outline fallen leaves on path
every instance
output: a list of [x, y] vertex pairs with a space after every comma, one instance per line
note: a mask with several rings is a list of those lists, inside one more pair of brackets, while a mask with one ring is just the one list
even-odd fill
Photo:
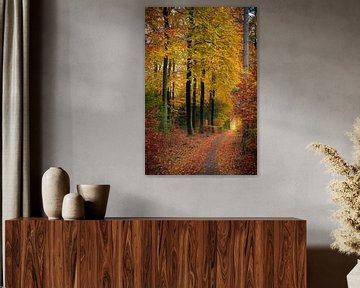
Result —
[[[146, 128], [145, 150], [146, 148], [146, 175], [202, 175], [205, 162], [211, 153], [216, 153], [216, 162], [217, 170], [219, 175], [256, 175], [256, 154], [245, 152], [242, 155], [241, 142], [241, 134], [230, 131], [222, 133], [210, 134], [197, 134], [193, 136], [188, 136], [185, 131], [178, 129], [171, 130], [171, 133], [166, 134]], [[213, 146], [214, 140], [222, 138], [218, 145]]]
[[242, 154], [242, 148], [241, 150], [242, 143], [242, 139], [241, 134], [231, 131], [226, 132], [224, 141], [219, 145], [217, 152], [217, 159], [219, 174], [224, 175], [256, 175], [256, 156], [250, 153], [246, 153]]
[[218, 170], [221, 175], [236, 175], [240, 174], [237, 163], [238, 164], [240, 160], [241, 135], [237, 133], [229, 131], [225, 135], [225, 139], [219, 146], [217, 152], [217, 156]]
[[163, 134], [153, 131], [146, 135], [146, 175], [200, 175], [203, 168], [205, 160], [211, 148], [211, 145], [215, 138], [220, 136], [220, 134], [212, 134], [208, 135], [204, 134], [197, 134], [193, 136], [188, 136], [182, 129], [174, 129], [170, 134]]

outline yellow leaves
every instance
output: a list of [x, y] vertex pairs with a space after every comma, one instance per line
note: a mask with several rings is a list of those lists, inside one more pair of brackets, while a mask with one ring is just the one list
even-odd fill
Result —
[[[167, 56], [170, 58], [183, 58], [190, 55], [194, 61], [200, 63], [206, 70], [213, 71], [217, 71], [220, 79], [222, 73], [225, 73], [226, 78], [231, 77], [236, 73], [240, 74], [241, 60], [241, 50], [242, 36], [240, 24], [234, 21], [232, 13], [234, 13], [234, 8], [226, 7], [206, 7], [184, 8], [171, 8], [171, 12], [168, 17], [169, 27], [164, 27], [164, 21], [161, 7], [150, 8], [150, 7], [145, 10], [146, 30], [146, 47], [150, 47], [147, 54], [153, 61], [157, 61], [162, 58]], [[192, 45], [191, 51], [185, 49], [186, 45], [186, 40], [189, 35], [191, 37]], [[192, 14], [192, 23], [190, 23], [190, 10]], [[227, 73], [226, 70], [230, 70], [234, 73]], [[149, 54], [157, 54], [152, 56]]]
[[[170, 82], [175, 82], [175, 109], [184, 104], [185, 100], [185, 84], [187, 64], [187, 59], [190, 58], [192, 77], [205, 82], [205, 102], [209, 96], [211, 88], [216, 91], [216, 103], [223, 105], [226, 110], [233, 105], [230, 95], [238, 86], [244, 73], [242, 66], [243, 33], [241, 19], [244, 8], [218, 7], [172, 7], [167, 20], [169, 25], [165, 25], [162, 7], [146, 8], [145, 15], [145, 48], [146, 58], [145, 62], [146, 78], [146, 86], [161, 90], [161, 71], [163, 58], [167, 57], [176, 63], [175, 70], [169, 76]], [[256, 76], [251, 72], [248, 77], [255, 77], [252, 81], [255, 85], [247, 86], [246, 94], [256, 94]], [[256, 53], [254, 47], [250, 47], [251, 62], [249, 67], [256, 67]], [[154, 64], [159, 66], [158, 72], [154, 72]], [[188, 47], [187, 39], [191, 41], [190, 47]], [[202, 71], [206, 72], [204, 77]]]

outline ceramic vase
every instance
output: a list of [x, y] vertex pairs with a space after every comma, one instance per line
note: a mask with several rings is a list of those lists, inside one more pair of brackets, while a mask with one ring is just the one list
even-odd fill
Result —
[[348, 288], [356, 288], [360, 287], [360, 260], [358, 260], [356, 265], [355, 266], [350, 272], [347, 276], [347, 278]]
[[63, 199], [65, 195], [69, 193], [69, 177], [66, 171], [59, 167], [50, 167], [44, 174], [42, 178], [42, 192], [43, 208], [45, 212], [49, 219], [61, 219], [62, 207]]
[[79, 193], [75, 192], [76, 193], [70, 193], [64, 196], [62, 207], [62, 216], [64, 220], [78, 220], [83, 219], [85, 215], [84, 208], [84, 201], [82, 197]]
[[85, 202], [85, 219], [103, 219], [106, 213], [108, 198], [110, 189], [110, 185], [90, 185], [80, 184], [82, 185], [77, 185], [77, 189], [78, 193], [82, 196]]

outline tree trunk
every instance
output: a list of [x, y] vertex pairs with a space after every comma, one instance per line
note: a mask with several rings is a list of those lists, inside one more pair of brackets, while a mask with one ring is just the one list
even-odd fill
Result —
[[175, 98], [175, 60], [173, 60], [173, 67], [172, 72], [173, 76], [172, 89], [172, 99], [173, 109], [175, 106], [174, 102]]
[[243, 25], [243, 67], [245, 71], [245, 75], [249, 74], [248, 73], [249, 65], [249, 38], [248, 19], [248, 8], [244, 6]]
[[[168, 99], [167, 95], [168, 87], [168, 56], [163, 57], [163, 81], [162, 92], [163, 106], [162, 125], [162, 129], [167, 132], [168, 126], [167, 124], [168, 120]], [[169, 18], [169, 10], [170, 8], [165, 7], [163, 8], [164, 28], [166, 41], [165, 44], [165, 51], [167, 51], [169, 43], [169, 36], [167, 32], [169, 25], [168, 16]]]
[[172, 84], [172, 104], [173, 110], [175, 107], [175, 102], [174, 104], [175, 96], [175, 81], [173, 81]]
[[163, 82], [162, 93], [163, 105], [162, 114], [163, 112], [162, 119], [162, 129], [166, 131], [167, 129], [167, 119], [168, 109], [167, 88], [168, 84], [167, 71], [168, 59], [166, 56], [163, 60]]
[[205, 70], [203, 70], [202, 73], [201, 86], [200, 103], [200, 112], [199, 110], [200, 116], [200, 133], [204, 133], [204, 110], [205, 92], [205, 85], [204, 81], [205, 75]]
[[192, 108], [192, 123], [194, 131], [196, 130], [196, 88], [197, 90], [196, 85], [196, 78], [194, 78], [193, 87], [193, 91]]
[[215, 107], [215, 90], [212, 90], [212, 93], [209, 95], [211, 95], [210, 100], [210, 120], [211, 130], [213, 134], [214, 132], [214, 123]]
[[[172, 86], [168, 85], [167, 90], [167, 105], [168, 109], [167, 113], [168, 119], [168, 123], [172, 124], [171, 123], [171, 91], [171, 87]], [[167, 78], [168, 76], [168, 82], [169, 82], [171, 78], [170, 79], [172, 64], [171, 60], [169, 60], [168, 67], [168, 73]]]
[[[187, 64], [186, 83], [186, 119], [187, 131], [188, 135], [193, 135], [192, 117], [191, 96], [191, 74], [192, 76], [191, 69], [191, 58], [188, 58], [187, 60]], [[189, 41], [188, 43], [188, 48], [189, 46]]]
[[[193, 135], [192, 117], [191, 96], [191, 92], [192, 64], [191, 53], [192, 45], [192, 41], [191, 36], [189, 33], [187, 36], [187, 51], [188, 55], [187, 60], [186, 84], [186, 119], [187, 131], [188, 135]], [[189, 16], [191, 30], [193, 27], [193, 8], [189, 8]]]
[[171, 78], [173, 78], [172, 87], [172, 95], [171, 93], [172, 99], [172, 107], [174, 112], [175, 106], [175, 60], [172, 61], [173, 66], [172, 73], [173, 77]]

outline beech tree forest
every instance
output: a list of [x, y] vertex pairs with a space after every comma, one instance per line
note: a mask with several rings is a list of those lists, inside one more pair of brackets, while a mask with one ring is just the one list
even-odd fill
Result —
[[257, 17], [256, 7], [148, 7], [145, 11], [145, 174], [150, 175], [252, 175], [257, 174]]

